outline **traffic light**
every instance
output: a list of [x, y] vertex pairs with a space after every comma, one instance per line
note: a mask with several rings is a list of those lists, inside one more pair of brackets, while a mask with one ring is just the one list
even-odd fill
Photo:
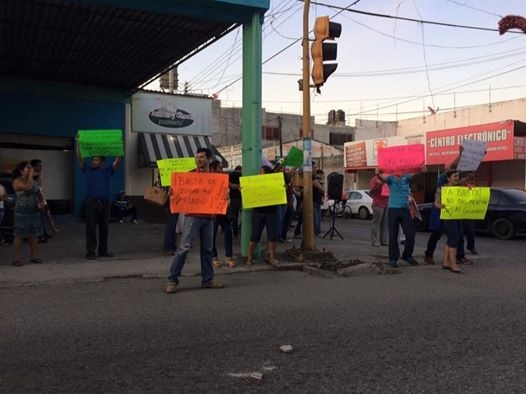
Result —
[[337, 66], [336, 60], [337, 56], [337, 42], [325, 42], [326, 39], [332, 41], [336, 38], [340, 37], [341, 33], [341, 24], [329, 21], [329, 16], [323, 16], [316, 18], [314, 29], [315, 39], [311, 46], [311, 55], [313, 60], [313, 64], [311, 76], [315, 86], [319, 89], [326, 81], [329, 76], [336, 70]]

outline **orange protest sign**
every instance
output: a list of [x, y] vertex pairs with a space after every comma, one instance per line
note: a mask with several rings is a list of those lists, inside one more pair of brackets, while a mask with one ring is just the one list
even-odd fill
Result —
[[226, 214], [227, 207], [228, 186], [228, 175], [219, 173], [192, 172], [184, 173], [175, 172], [171, 174], [171, 185], [172, 193], [170, 196], [170, 209], [172, 213], [199, 214]]

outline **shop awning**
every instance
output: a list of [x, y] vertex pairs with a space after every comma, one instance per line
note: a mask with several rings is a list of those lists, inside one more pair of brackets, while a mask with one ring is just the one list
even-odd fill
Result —
[[197, 149], [202, 147], [210, 149], [212, 152], [213, 159], [220, 160], [224, 168], [228, 167], [228, 163], [224, 158], [212, 144], [208, 136], [193, 136], [150, 133], [139, 133], [139, 159], [140, 167], [157, 167], [157, 160], [169, 158], [174, 158], [195, 157]]

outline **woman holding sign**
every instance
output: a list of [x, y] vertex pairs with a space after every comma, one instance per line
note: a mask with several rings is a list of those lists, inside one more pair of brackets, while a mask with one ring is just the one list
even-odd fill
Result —
[[[248, 248], [248, 256], [246, 264], [246, 268], [252, 268], [253, 264], [253, 255], [256, 249], [257, 244], [260, 242], [264, 227], [266, 229], [268, 242], [269, 244], [269, 257], [264, 260], [274, 268], [278, 268], [279, 262], [276, 257], [276, 243], [278, 240], [277, 228], [276, 224], [277, 216], [277, 205], [272, 205], [268, 206], [257, 207], [252, 210], [252, 231]], [[260, 171], [260, 174], [268, 174], [273, 173], [273, 170], [268, 166], [263, 166]]]
[[[443, 226], [447, 238], [447, 242], [445, 247], [444, 258], [442, 266], [443, 270], [449, 270], [453, 273], [460, 274], [464, 272], [458, 268], [457, 261], [457, 250], [459, 243], [461, 232], [461, 220], [442, 220]], [[456, 169], [447, 170], [446, 177], [447, 181], [443, 186], [437, 189], [435, 196], [435, 200], [434, 204], [437, 209], [444, 210], [448, 209], [446, 205], [442, 203], [442, 187], [448, 187], [458, 186], [460, 179], [459, 173]]]

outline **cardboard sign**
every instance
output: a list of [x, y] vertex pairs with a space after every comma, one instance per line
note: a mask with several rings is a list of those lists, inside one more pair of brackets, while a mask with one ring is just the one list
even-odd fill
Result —
[[304, 151], [294, 146], [292, 146], [290, 150], [283, 163], [284, 168], [285, 167], [293, 167], [297, 168], [302, 166], [303, 165], [304, 157]]
[[124, 151], [122, 130], [118, 129], [111, 129], [107, 130], [78, 130], [78, 144], [80, 153], [83, 158], [97, 156], [124, 156]]
[[286, 204], [287, 203], [286, 192], [283, 173], [277, 173], [249, 176], [244, 176], [240, 177], [240, 187], [242, 198], [243, 209], [248, 209], [257, 207]]
[[457, 166], [457, 170], [462, 171], [476, 171], [484, 157], [487, 146], [486, 142], [482, 141], [478, 141], [467, 139], [462, 140], [462, 146], [463, 148], [458, 165]]
[[417, 172], [420, 172], [424, 163], [425, 156], [424, 151], [424, 144], [409, 144], [383, 148], [378, 149], [378, 167], [385, 172], [388, 172], [399, 176], [405, 174]]
[[475, 187], [471, 188], [459, 186], [454, 186], [450, 187], [441, 187], [441, 201], [446, 207], [440, 210], [440, 219], [444, 220], [463, 219], [483, 220], [486, 214], [487, 209], [490, 197], [490, 187]]
[[185, 173], [175, 172], [171, 174], [171, 185], [172, 193], [170, 196], [170, 209], [172, 213], [203, 214], [225, 214], [227, 209], [228, 201], [228, 174], [201, 172], [193, 172]]
[[196, 168], [195, 158], [170, 158], [166, 159], [157, 160], [157, 164], [159, 171], [161, 182], [161, 186], [171, 186], [171, 172], [188, 172]]

